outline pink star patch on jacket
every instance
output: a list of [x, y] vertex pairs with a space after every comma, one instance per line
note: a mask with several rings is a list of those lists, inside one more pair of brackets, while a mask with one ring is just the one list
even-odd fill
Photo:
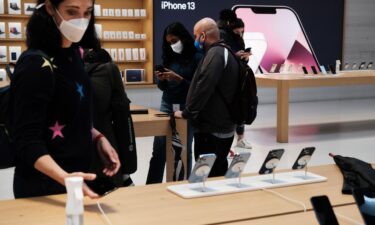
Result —
[[62, 133], [62, 129], [66, 126], [64, 125], [59, 125], [58, 121], [56, 121], [55, 125], [51, 127], [48, 128], [53, 131], [53, 135], [51, 139], [52, 140], [53, 140], [58, 136], [62, 138], [64, 138], [64, 135]]

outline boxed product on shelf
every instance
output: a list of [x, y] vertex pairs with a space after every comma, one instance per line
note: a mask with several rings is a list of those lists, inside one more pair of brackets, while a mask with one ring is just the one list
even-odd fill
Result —
[[138, 40], [141, 39], [141, 35], [140, 34], [136, 34], [135, 33], [134, 38]]
[[121, 9], [115, 9], [115, 16], [117, 17], [121, 17], [122, 15]]
[[134, 17], [140, 17], [140, 9], [134, 9]]
[[133, 48], [132, 51], [132, 57], [134, 61], [138, 61], [139, 59], [139, 49], [137, 48]]
[[116, 31], [116, 38], [117, 40], [121, 40], [122, 38], [122, 32], [120, 31]]
[[122, 9], [122, 15], [123, 17], [127, 17], [128, 16], [127, 13], [127, 9]]
[[117, 55], [117, 49], [115, 48], [111, 48], [113, 49], [110, 49], [112, 60], [116, 62], [118, 60]]
[[125, 61], [125, 50], [123, 48], [119, 48], [121, 49], [118, 49], [118, 61], [122, 62]]
[[9, 62], [17, 62], [17, 61], [20, 56], [22, 51], [21, 46], [9, 46]]
[[128, 39], [128, 32], [126, 31], [122, 31], [122, 38], [124, 39]]
[[95, 30], [97, 35], [99, 39], [102, 39], [102, 24], [95, 24]]
[[135, 38], [134, 33], [134, 31], [128, 31], [128, 38], [130, 39], [134, 39]]
[[94, 7], [94, 15], [100, 17], [102, 15], [101, 10], [101, 5], [97, 4], [95, 4]]
[[142, 17], [146, 17], [146, 9], [141, 9], [140, 12], [140, 16]]
[[144, 82], [145, 80], [145, 70], [143, 69], [125, 69], [125, 82], [129, 83], [134, 82]]
[[4, 14], [4, 0], [0, 0], [0, 14]]
[[132, 9], [128, 9], [127, 12], [128, 10], [127, 15], [129, 17], [134, 17], [134, 10]]
[[108, 40], [110, 39], [110, 32], [108, 31], [104, 31], [103, 34], [103, 39]]
[[146, 49], [144, 48], [140, 48], [139, 51], [139, 57], [141, 61], [146, 61]]
[[6, 70], [4, 69], [0, 69], [0, 81], [5, 81], [6, 79]]
[[0, 22], [0, 38], [6, 38], [6, 37], [5, 22]]
[[116, 33], [117, 32], [113, 31], [108, 32], [110, 33], [110, 39], [114, 40], [115, 38], [116, 40]]
[[147, 39], [147, 35], [145, 34], [141, 34], [141, 38], [142, 40], [146, 40]]
[[16, 14], [20, 15], [21, 13], [21, 4], [20, 0], [8, 0], [8, 14]]
[[6, 62], [8, 61], [7, 56], [7, 47], [5, 46], [0, 46], [0, 62]]
[[126, 48], [125, 51], [125, 60], [127, 61], [131, 61], [132, 59], [132, 49], [130, 48]]
[[35, 10], [36, 4], [37, 3], [25, 3], [24, 6], [24, 14], [27, 15], [32, 15]]
[[103, 15], [104, 17], [108, 17], [109, 15], [109, 10], [107, 9], [103, 9]]
[[110, 13], [108, 13], [110, 17], [114, 17], [115, 15], [115, 10], [113, 9], [109, 9], [108, 12]]
[[22, 30], [21, 23], [17, 22], [10, 22], [8, 23], [9, 33], [9, 38], [22, 38]]

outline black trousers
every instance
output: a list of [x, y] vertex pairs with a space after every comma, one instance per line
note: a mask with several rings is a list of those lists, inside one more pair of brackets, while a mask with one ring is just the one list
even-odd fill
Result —
[[227, 156], [230, 150], [233, 140], [234, 136], [227, 138], [219, 138], [208, 133], [195, 133], [194, 136], [195, 145], [194, 146], [195, 160], [198, 160], [199, 155], [203, 154], [214, 153], [217, 157], [209, 176], [209, 177], [224, 176], [228, 168], [228, 163]]
[[43, 196], [50, 195], [66, 193], [66, 190], [64, 186], [58, 183], [52, 179], [48, 177], [43, 175], [39, 176], [25, 177], [19, 174], [15, 173], [14, 177], [13, 186], [13, 190], [15, 198], [23, 198]]

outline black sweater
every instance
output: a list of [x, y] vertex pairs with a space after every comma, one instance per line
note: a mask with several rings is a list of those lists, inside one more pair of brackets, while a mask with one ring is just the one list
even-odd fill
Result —
[[37, 159], [44, 155], [49, 154], [62, 168], [68, 172], [80, 171], [84, 172], [88, 171], [92, 155], [93, 148], [91, 131], [92, 125], [92, 90], [90, 81], [85, 71], [78, 49], [73, 48], [62, 49], [52, 60], [52, 65], [45, 59], [38, 55], [29, 55], [21, 58], [17, 64], [11, 86], [11, 102], [10, 106], [11, 116], [11, 131], [17, 156], [15, 173], [21, 176], [43, 176], [33, 166]]

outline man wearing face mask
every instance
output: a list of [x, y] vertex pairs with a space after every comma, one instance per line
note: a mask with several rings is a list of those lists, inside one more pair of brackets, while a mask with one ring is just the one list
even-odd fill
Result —
[[[16, 65], [11, 85], [9, 112], [9, 123], [10, 131], [13, 141], [12, 146], [16, 154], [16, 164], [13, 189], [16, 198], [32, 197], [63, 193], [65, 192], [64, 179], [71, 176], [79, 176], [87, 180], [95, 180], [95, 174], [88, 173], [94, 151], [98, 151], [103, 163], [103, 173], [108, 176], [113, 176], [120, 169], [120, 163], [116, 152], [105, 137], [92, 127], [92, 87], [80, 55], [79, 46], [86, 48], [98, 49], [100, 44], [96, 36], [94, 25], [93, 0], [38, 0], [38, 5], [27, 25], [27, 44], [28, 50], [22, 54]], [[92, 198], [100, 197], [84, 184], [83, 189], [84, 194]]]
[[216, 176], [223, 176], [228, 168], [227, 156], [233, 140], [236, 126], [232, 121], [227, 108], [223, 100], [218, 91], [220, 91], [227, 102], [233, 101], [238, 83], [239, 73], [239, 65], [235, 58], [226, 48], [221, 45], [219, 30], [215, 21], [210, 18], [205, 18], [196, 23], [194, 30], [196, 48], [205, 53], [204, 57], [197, 69], [188, 93], [185, 110], [181, 111], [175, 112], [175, 116], [181, 118], [191, 119], [194, 130], [194, 143], [195, 141], [194, 151], [196, 160], [201, 154], [214, 153], [217, 157], [210, 174], [211, 177]]
[[[159, 89], [163, 92], [160, 111], [167, 113], [171, 113], [178, 108], [177, 110], [183, 110], [185, 107], [186, 98], [189, 87], [195, 71], [203, 55], [194, 47], [194, 40], [184, 26], [180, 22], [176, 22], [169, 25], [165, 28], [163, 36], [162, 55], [162, 60], [164, 69], [156, 68], [155, 75]], [[158, 183], [162, 182], [166, 158], [166, 141], [165, 137], [155, 137], [153, 147], [153, 151], [146, 183], [149, 184]], [[188, 161], [187, 170], [189, 175], [191, 168], [192, 151], [191, 148], [193, 136], [192, 129], [189, 122], [188, 125], [188, 144], [187, 148], [188, 156]]]

